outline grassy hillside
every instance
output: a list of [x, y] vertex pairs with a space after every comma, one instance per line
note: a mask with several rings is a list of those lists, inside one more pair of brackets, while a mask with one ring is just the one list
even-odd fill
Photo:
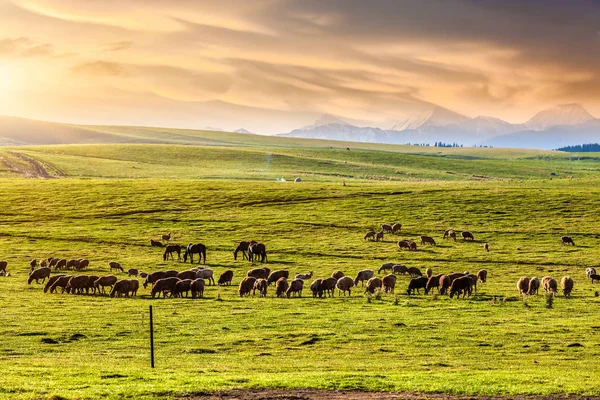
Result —
[[[598, 225], [600, 189], [594, 179], [499, 182], [353, 182], [345, 187], [337, 182], [278, 183], [261, 181], [176, 179], [106, 180], [93, 178], [41, 180], [3, 179], [0, 200], [0, 258], [8, 260], [11, 276], [0, 278], [1, 325], [0, 358], [4, 366], [0, 398], [162, 398], [231, 387], [314, 388], [481, 394], [563, 394], [600, 395], [594, 378], [600, 373], [597, 310], [600, 305], [599, 286], [585, 280], [584, 268], [596, 265], [600, 255]], [[349, 297], [313, 299], [306, 288], [301, 299], [275, 299], [272, 286], [266, 298], [238, 298], [235, 287], [208, 287], [204, 299], [150, 299], [147, 288], [131, 299], [43, 293], [41, 285], [26, 285], [29, 259], [42, 257], [89, 258], [91, 274], [108, 274], [108, 260], [145, 271], [190, 267], [176, 261], [162, 262], [161, 249], [149, 247], [149, 239], [170, 231], [176, 243], [202, 242], [208, 246], [208, 264], [218, 274], [232, 268], [236, 285], [248, 269], [259, 266], [233, 259], [231, 252], [239, 240], [253, 238], [267, 244], [270, 269], [288, 269], [291, 274], [313, 270], [316, 277], [327, 277], [336, 269], [352, 276], [360, 269], [375, 268], [388, 260], [439, 272], [489, 270], [489, 279], [470, 300], [457, 300], [437, 295], [405, 295], [409, 277], [399, 275], [396, 294], [367, 299], [359, 288]], [[543, 295], [520, 299], [514, 284], [520, 276], [573, 276], [576, 290], [570, 299], [557, 297], [548, 309]], [[401, 235], [386, 235], [383, 242], [363, 242], [363, 232], [384, 222], [401, 222]], [[149, 369], [147, 309], [155, 306], [157, 369]], [[432, 234], [439, 246], [420, 246], [417, 252], [399, 251], [395, 242], [400, 238], [417, 239], [420, 234]], [[440, 234], [448, 228], [473, 231], [475, 242], [444, 241]], [[572, 234], [577, 247], [561, 246], [560, 235]], [[54, 156], [46, 148], [26, 150]], [[483, 252], [483, 242], [489, 243], [491, 252]]]

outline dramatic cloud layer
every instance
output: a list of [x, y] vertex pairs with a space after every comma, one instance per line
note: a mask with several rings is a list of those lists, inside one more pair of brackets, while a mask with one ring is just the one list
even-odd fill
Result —
[[199, 128], [210, 126], [270, 133], [283, 132], [308, 123], [324, 113], [335, 114], [358, 123], [390, 127], [407, 116], [436, 104], [470, 116], [491, 115], [520, 123], [542, 108], [561, 103], [577, 102], [600, 116], [600, 1], [594, 0], [497, 1], [493, 0], [370, 0], [280, 0], [228, 1], [106, 0], [99, 2], [80, 0], [0, 0], [0, 113], [36, 118], [87, 123], [164, 125]]

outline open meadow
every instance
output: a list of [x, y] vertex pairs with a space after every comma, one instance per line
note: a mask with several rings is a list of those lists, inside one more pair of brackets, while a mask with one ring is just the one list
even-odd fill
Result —
[[[376, 145], [347, 150], [327, 142], [275, 139], [258, 147], [239, 141], [246, 136], [238, 135], [238, 143], [190, 145], [91, 145], [0, 148], [0, 259], [7, 260], [10, 277], [0, 277], [0, 361], [3, 365], [0, 398], [34, 399], [147, 398], [179, 397], [232, 388], [309, 388], [484, 395], [558, 395], [600, 396], [597, 378], [600, 374], [600, 285], [586, 279], [585, 268], [598, 266], [600, 255], [600, 163], [594, 156], [581, 161], [566, 153], [485, 149], [439, 149]], [[233, 286], [207, 286], [203, 298], [151, 299], [150, 288], [141, 288], [135, 298], [110, 298], [105, 295], [44, 294], [42, 284], [27, 284], [29, 260], [53, 257], [90, 259], [86, 274], [109, 275], [109, 260], [147, 272], [191, 267], [177, 260], [162, 261], [162, 248], [151, 247], [149, 241], [171, 231], [171, 244], [204, 243], [207, 247], [207, 266], [218, 275], [229, 268], [234, 271]], [[360, 283], [351, 296], [312, 298], [307, 281], [301, 298], [276, 298], [271, 284], [266, 298], [238, 296], [236, 287], [249, 269], [263, 266], [231, 255], [237, 243], [250, 238], [266, 244], [270, 271], [287, 268], [291, 275], [313, 271], [315, 278], [325, 278], [338, 269], [350, 276], [390, 261], [439, 273], [488, 270], [488, 278], [470, 298], [457, 300], [436, 293], [406, 295], [409, 277], [399, 274], [395, 293], [366, 297]], [[522, 298], [515, 286], [520, 276], [572, 276], [576, 286], [570, 298], [559, 295], [549, 302], [543, 293]], [[362, 240], [366, 230], [395, 222], [403, 224], [399, 234], [386, 234], [380, 242]], [[154, 307], [156, 368], [150, 369], [148, 306]], [[447, 228], [473, 232], [475, 241], [441, 239]], [[405, 238], [417, 241], [418, 251], [398, 250], [397, 241]], [[39, 167], [54, 179], [26, 179]], [[419, 235], [432, 235], [438, 246], [421, 245]], [[561, 235], [571, 235], [577, 246], [563, 246]]]

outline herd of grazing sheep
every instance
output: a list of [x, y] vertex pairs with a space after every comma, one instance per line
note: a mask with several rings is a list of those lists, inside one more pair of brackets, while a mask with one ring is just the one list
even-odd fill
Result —
[[[144, 278], [143, 287], [151, 286], [150, 295], [154, 297], [203, 297], [205, 285], [232, 285], [234, 273], [231, 269], [224, 271], [215, 284], [212, 269], [198, 266], [181, 272], [176, 270], [158, 271], [149, 274], [130, 267], [127, 272], [128, 279], [119, 279], [116, 275], [69, 275], [61, 273], [51, 276], [52, 271], [57, 272], [68, 270], [82, 271], [89, 267], [89, 261], [83, 258], [71, 259], [49, 257], [38, 262], [34, 258], [29, 264], [28, 285], [34, 281], [41, 285], [47, 280], [44, 292], [54, 293], [60, 289], [61, 293], [74, 294], [107, 294], [111, 297], [126, 297], [135, 296], [139, 289], [139, 279], [129, 279], [139, 277]], [[337, 288], [339, 296], [351, 295], [352, 288], [361, 284], [365, 293], [373, 294], [377, 291], [394, 294], [398, 275], [407, 275], [411, 278], [406, 289], [407, 294], [420, 293], [421, 288], [426, 295], [436, 288], [439, 294], [466, 298], [477, 290], [477, 282], [486, 283], [488, 270], [480, 270], [476, 275], [466, 272], [433, 275], [431, 268], [427, 268], [424, 277], [419, 268], [389, 262], [381, 265], [376, 274], [389, 273], [381, 277], [377, 277], [374, 270], [366, 269], [359, 271], [353, 279], [340, 271], [335, 271], [330, 277], [314, 279], [309, 287], [313, 297], [333, 297]], [[302, 296], [304, 282], [313, 278], [313, 272], [298, 274], [291, 280], [288, 270], [272, 271], [266, 267], [250, 269], [240, 282], [238, 292], [241, 297], [257, 294], [261, 297], [265, 297], [270, 286], [274, 285], [275, 297], [287, 297]], [[521, 277], [516, 284], [521, 295], [538, 295], [540, 286], [549, 294], [557, 295], [559, 283], [549, 275], [541, 279], [534, 277]], [[235, 261], [239, 252], [249, 261], [267, 262], [266, 248], [264, 244], [252, 240], [240, 242], [233, 253]], [[378, 240], [383, 238], [384, 233], [400, 233], [401, 224], [381, 224], [381, 232], [368, 231], [363, 240], [371, 238]], [[572, 277], [566, 276], [559, 282], [565, 298], [571, 294], [574, 285]], [[162, 259], [167, 260], [167, 252], [171, 249], [190, 251], [192, 245], [203, 248], [205, 260], [206, 247], [202, 244], [190, 245], [186, 248], [178, 245], [168, 245]], [[399, 249], [417, 250], [416, 242], [407, 239], [398, 241]], [[126, 272], [119, 262], [112, 261], [108, 263], [109, 272]], [[594, 268], [586, 268], [587, 279], [600, 282], [600, 277]], [[437, 245], [433, 237], [421, 235], [421, 244]], [[7, 261], [0, 261], [0, 275], [9, 276]], [[449, 229], [444, 232], [443, 238], [456, 240], [456, 231]], [[464, 240], [474, 240], [474, 234], [464, 230], [461, 234]], [[563, 235], [561, 243], [575, 246], [573, 239]], [[161, 242], [151, 240], [151, 246], [164, 247]], [[170, 241], [171, 234], [161, 236], [163, 240]], [[488, 243], [484, 244], [485, 251], [489, 251]]]

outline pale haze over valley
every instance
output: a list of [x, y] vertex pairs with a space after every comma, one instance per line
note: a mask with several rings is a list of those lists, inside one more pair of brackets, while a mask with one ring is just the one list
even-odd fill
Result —
[[[563, 145], [594, 142], [600, 138], [600, 22], [600, 4], [596, 1], [343, 1], [277, 0], [203, 2], [151, 0], [142, 2], [130, 0], [82, 1], [0, 0], [0, 115], [73, 124], [156, 126], [387, 143], [414, 143], [455, 142], [467, 145], [555, 148]], [[21, 125], [14, 120], [0, 122], [0, 137], [8, 138], [3, 143], [20, 142], [14, 133]], [[12, 126], [10, 133], [1, 130]]]

